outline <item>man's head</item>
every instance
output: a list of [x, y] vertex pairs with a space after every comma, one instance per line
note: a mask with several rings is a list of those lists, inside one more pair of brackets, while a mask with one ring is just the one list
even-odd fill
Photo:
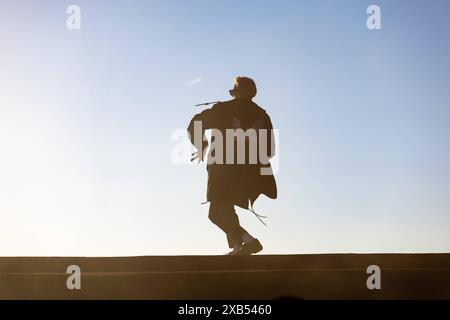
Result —
[[239, 98], [243, 98], [251, 100], [254, 96], [256, 96], [257, 91], [255, 82], [250, 78], [246, 77], [236, 77], [234, 81], [234, 88], [230, 90], [229, 91], [231, 96], [232, 96], [237, 99]]

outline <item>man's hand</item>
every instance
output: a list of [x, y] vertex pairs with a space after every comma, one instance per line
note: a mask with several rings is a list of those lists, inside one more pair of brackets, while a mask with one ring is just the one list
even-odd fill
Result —
[[206, 152], [207, 148], [205, 147], [202, 148], [202, 153], [199, 152], [201, 151], [197, 151], [193, 153], [192, 154], [191, 162], [197, 160], [198, 158], [198, 162], [196, 163], [199, 163], [204, 160], [204, 159]]

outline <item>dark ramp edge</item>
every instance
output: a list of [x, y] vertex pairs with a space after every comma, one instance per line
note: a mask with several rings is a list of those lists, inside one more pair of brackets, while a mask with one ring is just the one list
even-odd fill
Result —
[[[246, 257], [212, 256], [159, 256], [90, 258], [84, 257], [0, 257], [0, 299], [275, 299], [283, 297], [290, 297], [300, 299], [450, 299], [450, 254], [321, 254], [317, 255], [258, 255]], [[67, 290], [66, 281], [69, 276], [66, 272], [68, 265], [78, 265], [82, 270], [81, 290]], [[378, 265], [381, 269], [381, 290], [369, 290], [366, 285], [366, 281], [369, 276], [366, 271], [369, 265]]]

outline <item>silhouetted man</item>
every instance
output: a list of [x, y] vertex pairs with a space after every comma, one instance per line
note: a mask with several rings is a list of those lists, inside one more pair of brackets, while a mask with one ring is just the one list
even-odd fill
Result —
[[210, 203], [209, 214], [209, 219], [226, 233], [229, 246], [232, 250], [228, 255], [248, 255], [262, 251], [262, 244], [247, 232], [240, 224], [234, 206], [252, 210], [253, 204], [260, 194], [264, 194], [269, 197], [275, 199], [277, 195], [276, 183], [268, 159], [273, 157], [275, 148], [272, 124], [270, 118], [265, 111], [252, 101], [257, 92], [256, 85], [252, 79], [245, 77], [236, 77], [233, 89], [229, 91], [234, 100], [216, 103], [213, 107], [194, 116], [189, 125], [188, 130], [191, 142], [197, 149], [191, 160], [203, 161], [208, 142], [204, 135], [205, 130], [211, 129], [211, 146], [209, 151], [207, 168], [208, 174], [207, 199]]

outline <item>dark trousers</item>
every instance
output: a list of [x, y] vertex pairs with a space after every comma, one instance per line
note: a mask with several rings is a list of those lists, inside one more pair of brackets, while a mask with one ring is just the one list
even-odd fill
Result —
[[232, 248], [237, 244], [242, 244], [242, 235], [248, 232], [240, 226], [239, 219], [235, 211], [234, 205], [228, 202], [224, 201], [219, 201], [215, 200], [210, 202], [209, 214], [208, 216], [211, 221], [224, 231], [227, 237], [229, 247]]

